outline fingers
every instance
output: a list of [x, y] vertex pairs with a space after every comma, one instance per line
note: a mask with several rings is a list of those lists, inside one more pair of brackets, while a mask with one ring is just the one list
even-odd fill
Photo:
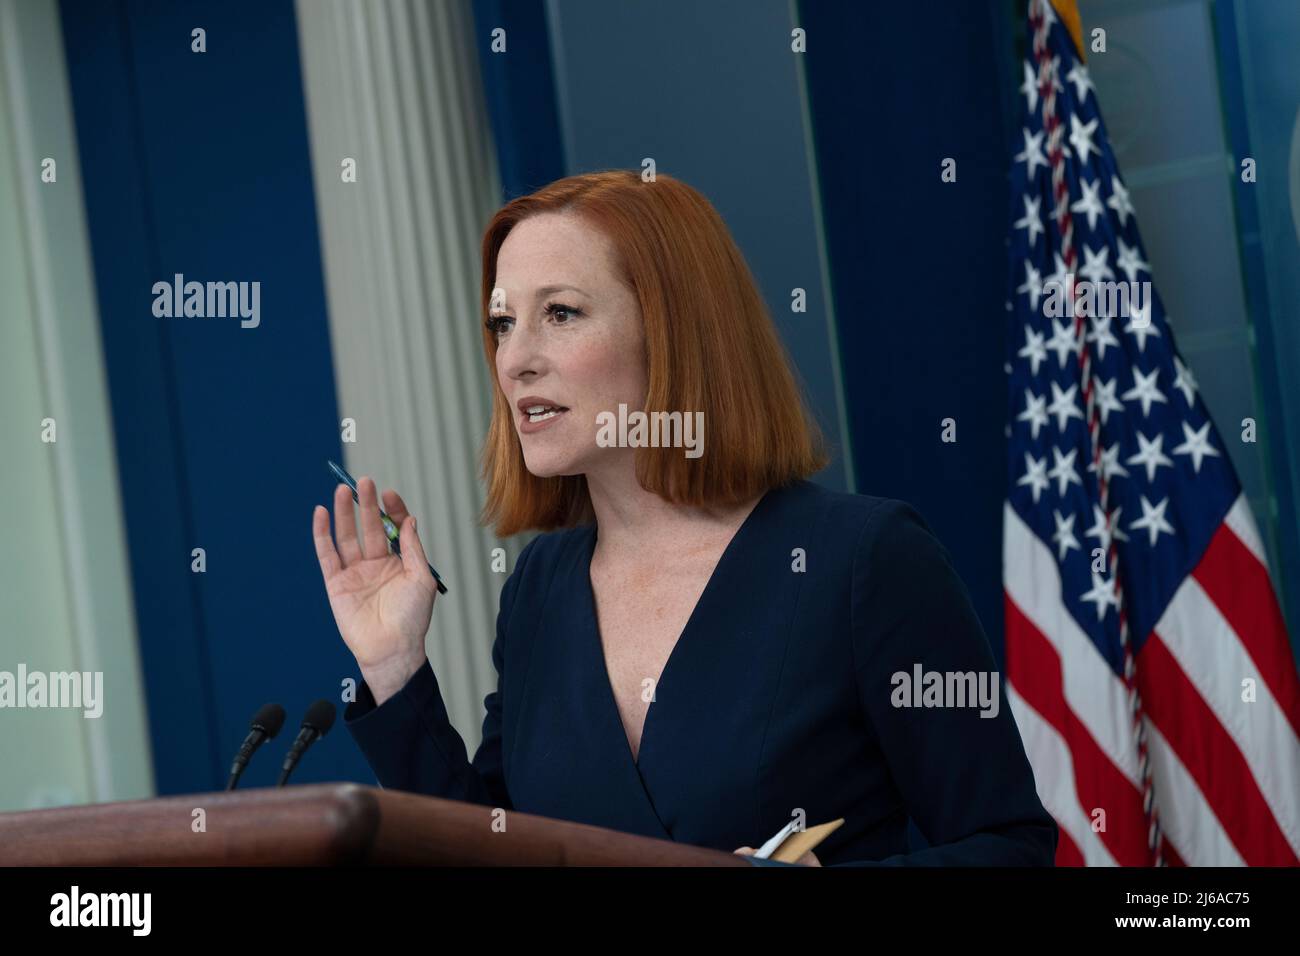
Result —
[[403, 499], [394, 489], [387, 489], [383, 495], [384, 507], [389, 516], [399, 526], [399, 542], [405, 573], [420, 578], [433, 585], [436, 598], [436, 582], [429, 570], [428, 562], [417, 532], [415, 518], [411, 516]]
[[383, 557], [389, 553], [388, 542], [379, 513], [378, 497], [374, 481], [367, 477], [361, 477], [357, 483], [359, 504], [361, 515], [361, 551], [365, 558], [370, 559]]
[[334, 498], [335, 534], [338, 544], [338, 552], [345, 568], [362, 559], [361, 548], [357, 537], [355, 516], [350, 488], [341, 483], [336, 486]]
[[387, 489], [383, 494], [382, 499], [384, 509], [399, 529], [402, 527], [409, 513], [408, 509], [400, 495], [394, 489]]
[[313, 536], [316, 552], [321, 568], [324, 577], [327, 581], [343, 567], [342, 561], [337, 552], [330, 534], [329, 521], [329, 512], [325, 507], [317, 505], [313, 512]]
[[732, 851], [736, 854], [743, 855], [753, 855], [757, 852], [753, 847], [745, 846]]
[[407, 574], [427, 580], [434, 588], [436, 597], [436, 584], [430, 571], [425, 553], [416, 531], [416, 519], [409, 515], [401, 525], [399, 542], [404, 569]]
[[[386, 556], [390, 553], [388, 540], [380, 516], [377, 489], [373, 480], [363, 476], [357, 482], [357, 502], [361, 515], [361, 533], [358, 537], [356, 516], [351, 490], [343, 483], [336, 486], [334, 503], [337, 550], [335, 554], [343, 568], [361, 560]], [[385, 509], [400, 530], [409, 514], [406, 504], [394, 490], [389, 489], [384, 494]], [[328, 514], [325, 515], [326, 534], [328, 534]]]

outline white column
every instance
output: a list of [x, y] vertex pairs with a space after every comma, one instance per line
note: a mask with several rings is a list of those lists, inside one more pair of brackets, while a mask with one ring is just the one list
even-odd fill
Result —
[[[3, 451], [0, 486], [5, 516], [0, 537], [0, 669], [16, 674], [20, 663], [30, 672], [102, 672], [102, 716], [86, 717], [82, 709], [0, 709], [0, 810], [140, 798], [152, 795], [154, 787], [115, 450], [57, 0], [0, 0], [0, 447]], [[54, 419], [55, 442], [42, 442], [42, 420]], [[42, 162], [53, 159], [54, 182], [42, 181]]]
[[[478, 474], [478, 454], [490, 416], [491, 382], [482, 351], [478, 297], [481, 235], [501, 196], [477, 60], [471, 11], [463, 0], [428, 3], [409, 0], [297, 0], [297, 14], [340, 418], [356, 420], [356, 442], [344, 445], [348, 471], [397, 489], [418, 518], [428, 557], [448, 583], [449, 593], [437, 599], [427, 648], [451, 718], [472, 753], [481, 733], [483, 697], [497, 686], [490, 655], [499, 591], [507, 575], [491, 571], [491, 549], [505, 547], [509, 571], [523, 542], [499, 540], [476, 522], [485, 495]], [[343, 160], [356, 160], [356, 183], [342, 181]]]

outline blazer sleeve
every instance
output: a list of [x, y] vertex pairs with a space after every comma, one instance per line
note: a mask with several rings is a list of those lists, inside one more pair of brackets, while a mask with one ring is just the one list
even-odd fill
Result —
[[[930, 844], [929, 848], [876, 861], [849, 862], [836, 865], [1053, 865], [1059, 831], [1037, 796], [1034, 778], [986, 636], [949, 555], [915, 510], [902, 501], [883, 499], [874, 508], [862, 527], [853, 568], [852, 640], [856, 681], [864, 716], [874, 730], [907, 812]], [[962, 707], [901, 706], [905, 701], [915, 703], [899, 674], [913, 680], [916, 664], [925, 672], [985, 675], [996, 694]]]
[[484, 698], [486, 713], [482, 728], [482, 741], [471, 762], [462, 739], [449, 720], [436, 678], [428, 658], [401, 690], [378, 707], [364, 679], [359, 685], [357, 699], [344, 710], [345, 724], [383, 788], [399, 790], [512, 809], [503, 773], [501, 700], [507, 654], [506, 635], [519, 583], [535, 540], [522, 551], [516, 567], [501, 589], [492, 659], [498, 674], [498, 687]]

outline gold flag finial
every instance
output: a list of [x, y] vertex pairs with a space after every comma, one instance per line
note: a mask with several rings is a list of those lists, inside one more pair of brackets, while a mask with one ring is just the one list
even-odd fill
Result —
[[1076, 0], [1049, 0], [1072, 37], [1081, 62], [1086, 60], [1085, 49], [1082, 36], [1082, 26]]

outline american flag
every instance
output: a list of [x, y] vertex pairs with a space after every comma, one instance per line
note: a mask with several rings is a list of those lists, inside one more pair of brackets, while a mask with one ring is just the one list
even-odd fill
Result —
[[1008, 695], [1035, 773], [1040, 798], [1060, 826], [1058, 865], [1298, 865], [1300, 850], [1300, 684], [1258, 531], [1229, 457], [1175, 340], [1158, 294], [1140, 298], [1137, 307], [1056, 308], [1092, 283], [1151, 281], [1134, 210], [1111, 149], [1091, 81], [1062, 15], [1078, 18], [1069, 1], [1029, 0], [1032, 48], [1023, 66], [1024, 129], [1012, 166], [1011, 288], [1009, 354], [1009, 490], [1004, 512], [1004, 576]]

